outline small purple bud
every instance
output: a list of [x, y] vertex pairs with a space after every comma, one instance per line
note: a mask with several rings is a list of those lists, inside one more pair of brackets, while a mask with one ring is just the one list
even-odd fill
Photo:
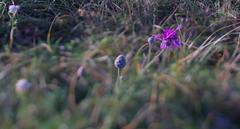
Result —
[[24, 79], [21, 79], [17, 81], [15, 87], [16, 92], [19, 93], [25, 93], [29, 91], [31, 89], [32, 85], [28, 80]]
[[20, 6], [18, 5], [10, 5], [9, 7], [9, 11], [7, 11], [11, 14], [16, 14], [20, 8]]
[[114, 64], [116, 68], [121, 69], [125, 67], [126, 65], [126, 59], [124, 55], [120, 55], [115, 59]]
[[148, 43], [150, 44], [154, 44], [155, 42], [155, 40], [153, 36], [152, 36], [148, 38]]

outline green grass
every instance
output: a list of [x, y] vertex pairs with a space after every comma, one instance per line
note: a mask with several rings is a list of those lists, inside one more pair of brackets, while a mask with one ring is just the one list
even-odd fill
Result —
[[[1, 0], [0, 5], [0, 123], [0, 128], [6, 129], [10, 128], [23, 129], [152, 129], [239, 129], [240, 101], [240, 53], [239, 49], [240, 37], [239, 2], [232, 0], [204, 0], [200, 1], [184, 0], [175, 0], [171, 1], [165, 0], [140, 1], [136, 0], [95, 0], [91, 1], [63, 0], [50, 1], [38, 0], [20, 0], [15, 2], [21, 6], [17, 16], [17, 27], [14, 33], [13, 48], [8, 47], [11, 27], [9, 23], [8, 6], [12, 3], [6, 0]], [[167, 51], [156, 57], [152, 64], [143, 71], [148, 53], [147, 38], [152, 34], [161, 32], [162, 28], [169, 27], [175, 27], [179, 24], [183, 25], [178, 37], [186, 44], [177, 51]], [[113, 92], [117, 78], [117, 70], [114, 66], [114, 59], [120, 54], [125, 54], [127, 58], [127, 66], [121, 71], [123, 78], [120, 85], [118, 95]], [[33, 86], [29, 92], [20, 94], [15, 91], [15, 85], [18, 80], [23, 78], [27, 79]], [[152, 59], [161, 51], [158, 44], [154, 44], [151, 55]], [[78, 76], [77, 72], [80, 67], [85, 67], [82, 75]]]

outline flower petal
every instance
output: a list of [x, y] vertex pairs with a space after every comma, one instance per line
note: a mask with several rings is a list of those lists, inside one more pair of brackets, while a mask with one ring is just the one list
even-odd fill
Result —
[[177, 40], [175, 40], [175, 46], [178, 48], [182, 46], [182, 45], [181, 41]]
[[161, 49], [167, 49], [167, 44], [166, 46], [167, 41], [165, 40], [163, 40], [160, 46]]
[[152, 35], [152, 36], [155, 41], [160, 41], [161, 39], [161, 35], [159, 34], [156, 34]]

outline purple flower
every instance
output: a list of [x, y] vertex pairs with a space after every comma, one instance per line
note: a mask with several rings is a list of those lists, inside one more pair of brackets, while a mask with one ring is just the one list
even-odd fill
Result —
[[171, 28], [167, 28], [163, 30], [161, 37], [162, 42], [160, 46], [161, 49], [166, 49], [170, 48], [171, 49], [175, 49], [181, 47], [181, 41], [178, 39], [176, 30]]
[[177, 30], [180, 30], [182, 27], [182, 25], [178, 25], [176, 29], [171, 28], [167, 28], [163, 30], [162, 34], [154, 34], [150, 37], [148, 39], [148, 43], [151, 44], [152, 44], [158, 41], [162, 41], [161, 42], [160, 48], [163, 49], [172, 49], [170, 50], [176, 49], [181, 47], [182, 45], [181, 41], [178, 39]]

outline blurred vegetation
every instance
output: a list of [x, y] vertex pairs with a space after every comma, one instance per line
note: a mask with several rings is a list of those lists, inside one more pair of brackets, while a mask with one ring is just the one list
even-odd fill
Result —
[[[9, 35], [11, 30], [8, 12], [8, 6], [13, 3], [8, 0], [0, 0], [0, 128], [7, 129], [131, 129], [240, 129], [240, 123], [240, 47], [240, 0], [234, 0], [98, 0], [15, 0], [15, 4], [21, 7], [17, 15], [17, 27], [15, 31], [13, 48], [8, 49]], [[179, 37], [184, 44], [179, 50], [169, 51], [162, 55], [142, 74], [142, 70], [148, 50], [147, 45], [147, 39], [150, 35], [161, 32], [162, 28], [169, 27], [176, 27], [178, 24], [183, 26], [179, 33]], [[122, 71], [122, 80], [119, 93], [114, 95], [113, 91], [117, 78], [117, 70], [113, 64], [115, 58], [119, 54], [125, 54], [127, 58], [127, 65]], [[17, 93], [15, 88], [16, 82], [21, 79], [26, 79], [33, 85], [30, 91], [23, 93]], [[159, 44], [153, 44], [152, 56], [159, 52]]]

